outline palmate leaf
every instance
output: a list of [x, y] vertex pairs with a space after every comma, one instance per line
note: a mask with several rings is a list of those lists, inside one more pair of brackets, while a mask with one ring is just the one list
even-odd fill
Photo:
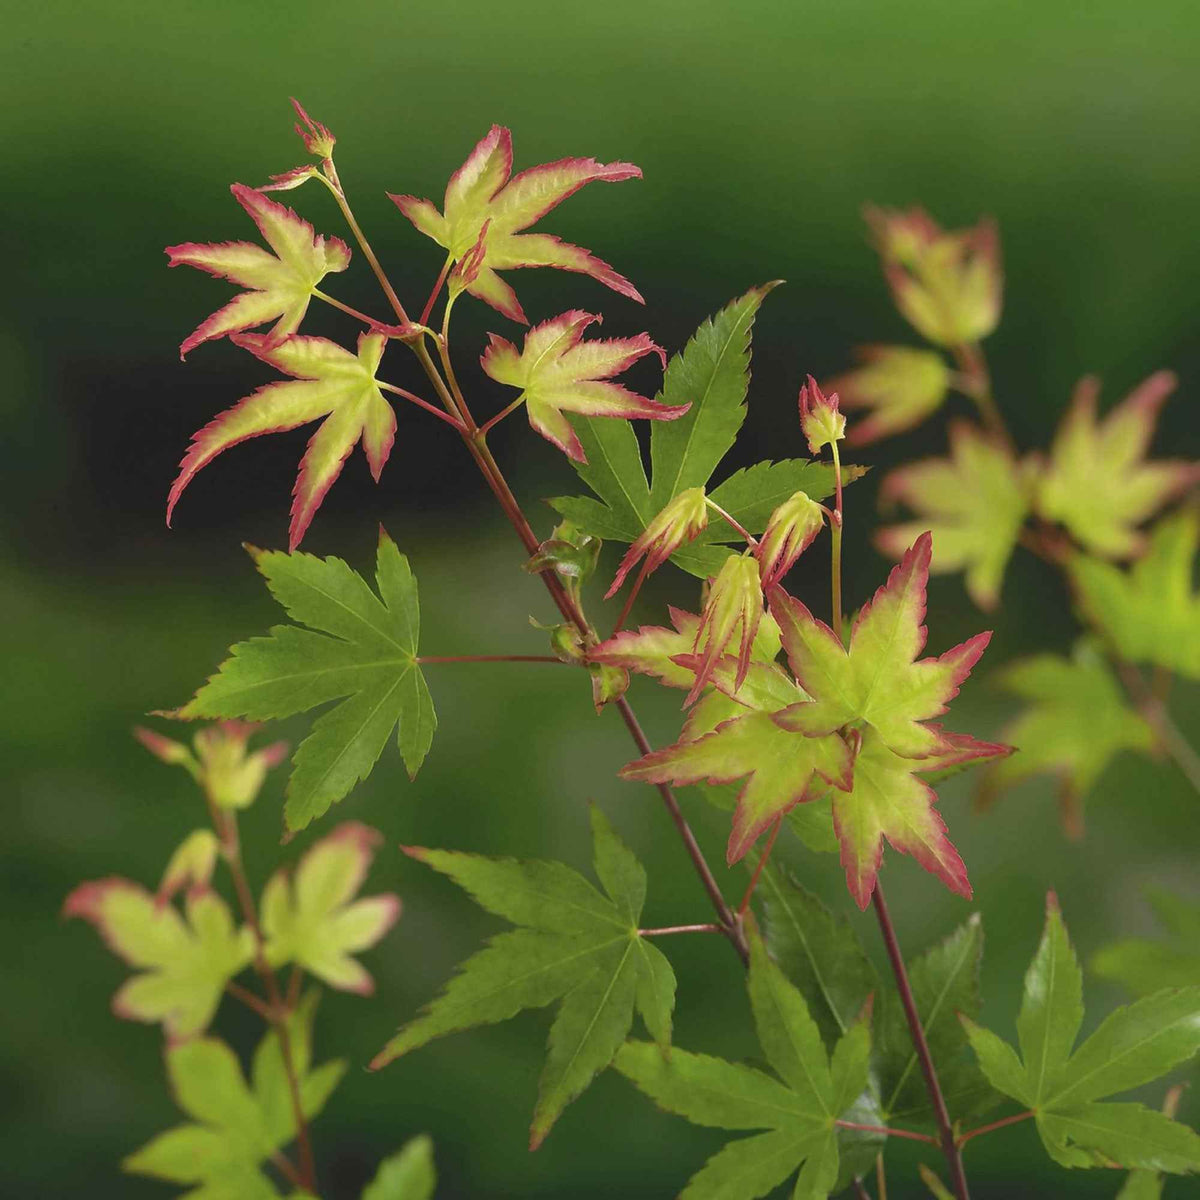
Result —
[[437, 724], [432, 701], [418, 662], [419, 612], [416, 582], [405, 557], [381, 529], [376, 574], [379, 595], [342, 560], [299, 553], [253, 552], [273, 595], [304, 628], [294, 625], [272, 627], [268, 635], [235, 645], [219, 670], [178, 713], [184, 718], [241, 716], [259, 720], [286, 717], [335, 700], [341, 701], [321, 716], [297, 751], [287, 790], [285, 817], [289, 829], [298, 830], [323, 813], [370, 773], [393, 729], [399, 726], [398, 744], [410, 777], [414, 777], [427, 753]]
[[590, 158], [568, 158], [524, 170], [511, 179], [512, 143], [510, 130], [494, 125], [447, 183], [442, 213], [430, 201], [407, 195], [388, 195], [415, 227], [447, 250], [449, 260], [458, 263], [471, 256], [475, 272], [464, 290], [522, 324], [528, 322], [514, 291], [496, 272], [523, 267], [548, 266], [586, 274], [641, 304], [642, 298], [634, 286], [607, 264], [585, 250], [548, 235], [522, 232], [583, 186], [594, 181], [614, 182], [641, 177], [642, 171], [631, 163], [600, 163]]
[[560, 1002], [550, 1033], [548, 1057], [540, 1080], [530, 1135], [531, 1150], [540, 1145], [563, 1110], [611, 1061], [630, 1030], [635, 1008], [663, 1054], [669, 1046], [675, 987], [674, 973], [660, 950], [637, 933], [647, 884], [644, 870], [599, 811], [593, 807], [594, 868], [606, 894], [602, 894], [577, 872], [559, 863], [486, 858], [453, 852], [407, 847], [406, 853], [454, 880], [481, 905], [519, 927], [494, 937], [488, 947], [467, 960], [445, 990], [387, 1044], [371, 1064], [376, 1069], [442, 1035], [508, 1019], [520, 1011]]
[[510, 341], [492, 333], [480, 362], [485, 373], [498, 382], [520, 389], [531, 426], [575, 461], [586, 461], [586, 454], [565, 413], [607, 418], [645, 418], [657, 421], [675, 421], [687, 411], [687, 405], [669, 406], [650, 400], [608, 380], [626, 370], [646, 354], [657, 353], [665, 364], [665, 354], [645, 333], [632, 338], [582, 341], [586, 328], [602, 318], [575, 309], [539, 324], [527, 333], [520, 353]]
[[369, 996], [375, 988], [370, 974], [350, 955], [373, 946], [400, 917], [400, 898], [392, 893], [354, 900], [382, 836], [375, 830], [356, 822], [347, 822], [311, 847], [302, 858], [291, 881], [285, 869], [278, 870], [265, 885], [260, 911], [260, 919], [265, 940], [264, 954], [272, 967], [293, 962], [334, 988]]
[[869, 345], [856, 348], [856, 355], [863, 364], [830, 380], [826, 390], [838, 393], [843, 409], [869, 408], [869, 415], [849, 426], [845, 443], [850, 446], [861, 445], [917, 426], [941, 407], [948, 394], [952, 377], [950, 369], [941, 355], [932, 351], [901, 346]]
[[1193, 589], [1194, 564], [1200, 539], [1200, 508], [1192, 506], [1161, 520], [1151, 532], [1145, 554], [1125, 572], [1115, 565], [1083, 554], [1072, 555], [1067, 565], [1080, 609], [1123, 659], [1151, 663], [1193, 679], [1200, 679], [1200, 594]]
[[730, 1143], [695, 1174], [681, 1195], [681, 1200], [754, 1200], [767, 1194], [799, 1171], [792, 1197], [809, 1200], [827, 1197], [839, 1181], [839, 1145], [835, 1121], [856, 1102], [868, 1084], [869, 1028], [859, 1021], [841, 1038], [830, 1058], [803, 998], [768, 955], [760, 937], [752, 930], [748, 988], [760, 1046], [777, 1079], [755, 1068], [674, 1048], [669, 1058], [647, 1043], [628, 1042], [616, 1057], [615, 1068], [664, 1109], [697, 1124], [728, 1129], [769, 1131]]
[[1068, 833], [1079, 837], [1083, 828], [1082, 804], [1087, 794], [1111, 761], [1121, 750], [1149, 751], [1155, 743], [1153, 730], [1138, 712], [1128, 705], [1105, 658], [1088, 638], [1079, 640], [1070, 659], [1048, 654], [1021, 660], [1006, 668], [1000, 675], [1002, 686], [1032, 702], [1024, 712], [1002, 730], [1002, 737], [1020, 748], [1020, 754], [991, 766], [981, 782], [980, 803], [989, 805], [1007, 788], [1039, 773], [1057, 777], [1062, 821]]
[[934, 574], [965, 570], [967, 591], [981, 608], [992, 609], [998, 603], [1004, 573], [1031, 504], [1031, 472], [1014, 460], [1006, 448], [967, 422], [953, 422], [949, 428], [950, 458], [919, 461], [892, 472], [884, 479], [880, 493], [882, 501], [901, 501], [921, 515], [919, 520], [878, 530], [874, 541], [882, 551], [898, 559], [925, 528], [932, 530], [936, 550], [929, 567]]
[[227, 904], [211, 889], [194, 887], [187, 893], [184, 914], [132, 881], [114, 877], [80, 885], [65, 899], [63, 915], [83, 917], [94, 925], [112, 951], [129, 964], [143, 971], [127, 981], [113, 997], [112, 1008], [119, 1017], [147, 1022], [162, 1022], [164, 1030], [171, 1038], [188, 1038], [204, 1030], [215, 1013], [227, 983], [253, 960], [254, 940], [249, 928], [236, 926]]
[[[548, 502], [558, 511], [602, 539], [633, 543], [671, 499], [692, 487], [707, 486], [714, 471], [733, 444], [745, 418], [750, 358], [750, 330], [760, 305], [774, 283], [752, 289], [703, 323], [682, 351], [670, 360], [657, 402], [671, 406], [692, 406], [678, 419], [651, 427], [652, 486], [648, 481], [636, 435], [627, 422], [576, 417], [572, 425], [588, 461], [576, 464], [576, 471], [597, 497], [555, 497]], [[735, 472], [708, 495], [752, 533], [761, 533], [773, 509], [800, 489], [814, 499], [823, 499], [834, 492], [834, 472], [829, 464], [792, 459], [762, 463]], [[728, 522], [714, 518], [696, 540], [674, 551], [672, 562], [701, 579], [717, 572], [726, 554], [711, 544], [741, 540]], [[844, 469], [844, 482], [860, 477], [864, 469], [850, 466]]]
[[1089, 376], [1080, 381], [1053, 443], [1049, 463], [1039, 474], [1035, 505], [1043, 517], [1062, 522], [1088, 550], [1105, 558], [1126, 559], [1141, 552], [1145, 538], [1136, 528], [1168, 501], [1200, 480], [1200, 464], [1176, 460], [1144, 461], [1160, 410], [1177, 383], [1173, 373], [1161, 370], [1141, 383], [1101, 421], [1097, 421], [1098, 380]]
[[1064, 1167], [1121, 1166], [1179, 1173], [1200, 1170], [1200, 1135], [1161, 1114], [1134, 1103], [1101, 1103], [1105, 1098], [1157, 1079], [1200, 1051], [1200, 986], [1162, 991], [1112, 1013], [1083, 1044], [1072, 1050], [1083, 1019], [1082, 975], [1053, 893], [1048, 894], [1044, 935], [1025, 978], [1025, 992], [1017, 1024], [1020, 1055], [993, 1033], [965, 1017], [962, 1022], [988, 1082], [1032, 1111], [1046, 1151]]
[[204, 321], [180, 346], [181, 358], [203, 342], [257, 326], [278, 318], [277, 323], [264, 340], [273, 345], [298, 330], [316, 286], [327, 273], [344, 271], [350, 263], [350, 250], [340, 238], [315, 235], [313, 227], [290, 209], [264, 196], [261, 191], [236, 184], [230, 187], [235, 199], [250, 215], [274, 253], [246, 241], [211, 244], [184, 243], [166, 248], [170, 266], [190, 265], [248, 289]]
[[382, 1162], [374, 1178], [362, 1192], [360, 1200], [432, 1200], [436, 1184], [432, 1140], [425, 1134], [413, 1138], [398, 1152]]
[[1095, 974], [1121, 983], [1136, 995], [1143, 995], [1162, 988], [1200, 984], [1200, 903], [1157, 888], [1147, 889], [1146, 895], [1160, 923], [1169, 935], [1169, 941], [1157, 941], [1135, 938], [1121, 940], [1104, 947], [1095, 954], [1090, 965]]
[[[185, 1195], [193, 1200], [275, 1200], [279, 1193], [261, 1169], [263, 1163], [295, 1138], [296, 1126], [291, 1091], [276, 1031], [271, 1030], [255, 1050], [251, 1080], [247, 1083], [235, 1053], [218, 1038], [200, 1038], [168, 1046], [166, 1058], [167, 1073], [177, 1104], [193, 1120], [162, 1133], [123, 1161], [123, 1170], [193, 1187]], [[318, 994], [311, 992], [288, 1018], [289, 1045], [303, 1110], [309, 1120], [318, 1114], [345, 1072], [345, 1062], [332, 1061], [311, 1069], [311, 1029]]]
[[379, 390], [376, 375], [386, 343], [383, 333], [365, 332], [359, 336], [356, 355], [325, 338], [292, 336], [279, 343], [251, 333], [233, 336], [235, 343], [294, 379], [264, 386], [221, 414], [195, 434], [167, 498], [167, 525], [182, 493], [196, 473], [226, 449], [252, 437], [289, 430], [324, 417], [323, 422], [309, 441], [294, 487], [288, 549], [295, 550], [354, 446], [361, 440], [373, 478], [377, 484], [392, 449], [396, 427], [395, 412]]

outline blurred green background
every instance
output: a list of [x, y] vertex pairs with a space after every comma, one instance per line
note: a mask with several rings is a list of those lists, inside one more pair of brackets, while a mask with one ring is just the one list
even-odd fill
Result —
[[[339, 135], [338, 168], [401, 293], [418, 305], [441, 261], [383, 197], [385, 189], [433, 196], [493, 120], [513, 127], [517, 168], [572, 154], [637, 161], [645, 181], [585, 190], [545, 226], [607, 258], [647, 295], [645, 312], [587, 279], [540, 271], [516, 279], [535, 320], [569, 305], [603, 309], [612, 335], [648, 329], [673, 352], [707, 313], [757, 281], [785, 277], [758, 321], [751, 413], [736, 463], [802, 452], [793, 407], [800, 374], [841, 369], [858, 341], [912, 340], [890, 308], [859, 217], [861, 203], [925, 204], [948, 225], [999, 217], [1007, 276], [1006, 320], [988, 344], [1002, 405], [1023, 447], [1046, 443], [1077, 375], [1101, 372], [1109, 400], [1160, 365], [1180, 371], [1185, 397], [1169, 405], [1157, 445], [1195, 456], [1196, 317], [1200, 14], [1193, 3], [842, 0], [838, 3], [609, 0], [604, 4], [166, 2], [6, 5], [0, 50], [6, 279], [0, 350], [4, 504], [0, 507], [5, 792], [9, 801], [0, 872], [5, 951], [0, 1126], [0, 1195], [169, 1196], [169, 1188], [119, 1175], [118, 1158], [177, 1120], [161, 1072], [158, 1032], [112, 1019], [106, 1004], [125, 972], [84, 925], [57, 920], [61, 899], [77, 881], [116, 873], [153, 884], [171, 847], [203, 817], [185, 777], [154, 762], [128, 735], [145, 710], [182, 702], [235, 640], [264, 630], [278, 614], [238, 543], [281, 545], [301, 432], [234, 449], [195, 481], [166, 532], [163, 498], [189, 434], [267, 376], [226, 342], [204, 346], [182, 365], [174, 347], [230, 290], [196, 272], [166, 272], [164, 244], [249, 237], [251, 227], [226, 190], [232, 180], [255, 184], [301, 160], [286, 98], [296, 95]], [[706, 919], [705, 903], [652, 792], [613, 777], [632, 752], [615, 717], [594, 717], [578, 680], [539, 667], [441, 667], [429, 675], [442, 725], [422, 777], [410, 786], [393, 751], [336, 815], [369, 821], [387, 835], [369, 884], [403, 893], [404, 918], [367, 960], [380, 985], [374, 1001], [327, 995], [318, 1020], [318, 1045], [353, 1066], [316, 1130], [328, 1200], [354, 1196], [381, 1156], [421, 1129], [435, 1135], [444, 1197], [668, 1197], [724, 1138], [656, 1112], [618, 1077], [602, 1076], [534, 1156], [524, 1146], [549, 1017], [540, 1013], [434, 1045], [372, 1077], [360, 1067], [497, 925], [395, 848], [399, 841], [588, 862], [585, 800], [600, 802], [650, 868], [653, 923]], [[1044, 889], [1056, 886], [1080, 952], [1150, 925], [1138, 888], [1151, 879], [1195, 887], [1196, 799], [1171, 766], [1120, 759], [1091, 798], [1086, 841], [1063, 840], [1049, 782], [1029, 785], [988, 816], [974, 814], [964, 780], [943, 788], [943, 811], [970, 871], [988, 934], [985, 1019], [1009, 1034], [1020, 980], [1038, 935]], [[421, 582], [428, 653], [541, 652], [526, 617], [551, 611], [451, 433], [407, 410], [380, 489], [356, 452], [305, 543], [366, 568], [380, 519], [410, 556]], [[1065, 645], [1075, 627], [1061, 585], [1041, 564], [1022, 556], [1011, 569], [991, 651], [959, 703], [958, 727], [993, 735], [1012, 708], [986, 679], [1016, 653]], [[755, 1052], [735, 958], [703, 939], [678, 939], [678, 1044], [737, 1057]], [[967, 1161], [977, 1197], [1115, 1195], [1119, 1176], [1052, 1169], [1027, 1125], [973, 1144]], [[894, 853], [884, 870], [904, 945], [915, 952], [953, 928], [970, 909]], [[552, 516], [536, 500], [575, 487], [565, 462], [516, 418], [495, 439], [498, 456], [548, 533]], [[868, 545], [876, 482], [851, 490], [847, 598], [860, 603], [886, 568]], [[931, 589], [931, 648], [937, 652], [986, 624], [952, 577]], [[460, 305], [459, 359], [478, 414], [499, 402], [474, 365], [485, 328], [514, 332], [489, 309]], [[250, 865], [260, 882], [279, 860], [280, 776], [245, 824]], [[635, 683], [633, 696], [656, 743], [674, 738], [678, 698]], [[943, 447], [941, 423], [864, 454], [878, 468]], [[835, 862], [795, 855], [804, 878], [840, 909], [850, 908]], [[332, 287], [344, 300], [384, 315], [360, 259]], [[343, 233], [329, 197], [312, 187], [289, 197], [323, 232]], [[688, 797], [701, 839], [718, 859], [727, 819]], [[665, 573], [640, 610], [692, 596], [689, 581]], [[895, 1147], [890, 1195], [911, 1196], [914, 1152]], [[242, 1047], [255, 1032], [240, 1012], [222, 1010], [220, 1025]], [[1122, 995], [1090, 978], [1092, 1024]], [[1178, 690], [1177, 712], [1196, 734], [1196, 690]], [[309, 328], [346, 338], [351, 327], [322, 311]], [[867, 945], [879, 949], [873, 923], [855, 917]]]

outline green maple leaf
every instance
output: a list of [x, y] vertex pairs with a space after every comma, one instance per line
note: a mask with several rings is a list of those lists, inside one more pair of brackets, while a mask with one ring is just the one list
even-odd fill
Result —
[[266, 385], [222, 413], [194, 434], [167, 499], [167, 525], [182, 493], [196, 473], [226, 449], [252, 437], [289, 430], [322, 418], [322, 423], [309, 442], [294, 486], [288, 549], [295, 550], [354, 446], [361, 440], [373, 478], [378, 482], [393, 445], [396, 427], [395, 413], [380, 391], [376, 376], [387, 340], [381, 332], [365, 332], [359, 335], [356, 354], [325, 338], [292, 336], [279, 343], [260, 335], [236, 334], [231, 340], [294, 379]]
[[409, 195], [388, 194], [414, 226], [448, 251], [448, 262], [470, 261], [473, 272], [464, 289], [513, 320], [528, 323], [513, 289], [496, 272], [501, 270], [545, 266], [587, 274], [616, 291], [640, 303], [643, 299], [634, 286], [606, 263], [581, 248], [549, 235], [522, 232], [583, 186], [594, 181], [614, 182], [641, 177], [641, 169], [627, 162], [604, 164], [590, 158], [569, 158], [527, 169], [511, 178], [512, 143], [510, 130], [494, 124], [447, 183], [442, 213], [429, 201]]
[[[750, 357], [750, 330], [763, 299], [775, 284], [752, 289], [702, 324], [682, 352], [671, 358], [657, 402], [671, 406], [691, 405], [679, 419], [651, 426], [651, 458], [653, 485], [649, 484], [635, 432], [627, 422], [577, 418], [572, 424], [588, 461], [575, 464], [577, 472], [597, 497], [555, 497], [548, 502], [557, 510], [599, 538], [628, 543], [636, 541], [659, 512], [682, 491], [708, 484], [711, 476], [734, 442], [746, 415]], [[761, 533], [773, 509], [800, 489], [816, 500], [834, 492], [834, 471], [829, 464], [791, 459], [760, 464], [736, 472], [710, 492], [710, 498], [752, 533]], [[715, 543], [739, 541], [741, 536], [724, 519], [713, 519], [694, 541], [675, 550], [671, 561], [701, 579], [717, 572], [726, 555]], [[862, 476], [863, 468], [844, 467], [844, 483]]]
[[[166, 1053], [167, 1075], [177, 1104], [192, 1120], [159, 1135], [122, 1162], [123, 1170], [193, 1187], [186, 1194], [187, 1200], [276, 1200], [279, 1194], [260, 1166], [295, 1138], [296, 1128], [292, 1096], [277, 1033], [272, 1029], [256, 1048], [249, 1084], [231, 1047], [217, 1038], [200, 1038], [168, 1046]], [[318, 1114], [345, 1072], [345, 1062], [332, 1061], [311, 1069], [311, 1030], [318, 995], [312, 991], [288, 1018], [289, 1046], [304, 1113], [309, 1120]]]
[[1020, 1053], [993, 1033], [965, 1017], [962, 1023], [989, 1083], [1033, 1112], [1044, 1147], [1055, 1161], [1066, 1167], [1120, 1166], [1181, 1173], [1200, 1169], [1200, 1136], [1162, 1114], [1135, 1103], [1102, 1103], [1105, 1098], [1155, 1080], [1200, 1050], [1200, 987], [1162, 991], [1112, 1013], [1083, 1044], [1072, 1050], [1083, 1019], [1082, 974], [1061, 918], [1056, 896], [1048, 894], [1045, 932], [1025, 978], [1024, 996], [1017, 1024]]
[[488, 858], [453, 852], [406, 847], [406, 853], [456, 881], [481, 905], [519, 927], [494, 937], [488, 947], [464, 962], [443, 993], [389, 1042], [371, 1064], [378, 1068], [442, 1035], [510, 1018], [520, 1011], [560, 1002], [549, 1036], [549, 1053], [541, 1076], [531, 1129], [531, 1150], [540, 1145], [563, 1110], [611, 1061], [630, 1030], [635, 1007], [663, 1054], [669, 1046], [676, 980], [667, 959], [638, 929], [646, 888], [645, 871], [598, 810], [593, 808], [594, 867], [606, 894], [602, 894], [579, 874], [561, 863]]
[[425, 1134], [410, 1139], [399, 1152], [382, 1162], [374, 1178], [362, 1192], [361, 1200], [432, 1200], [436, 1183], [432, 1140]]
[[267, 636], [236, 644], [219, 670], [178, 713], [184, 717], [246, 717], [257, 721], [286, 717], [335, 700], [341, 701], [319, 718], [295, 754], [284, 816], [290, 829], [298, 830], [323, 813], [370, 773], [392, 731], [399, 726], [398, 744], [410, 776], [414, 777], [428, 751], [437, 722], [432, 701], [417, 659], [419, 620], [417, 586], [406, 559], [381, 530], [376, 575], [379, 595], [342, 560], [299, 553], [252, 552], [272, 593], [294, 619], [310, 627], [274, 626]]
[[622, 373], [647, 353], [657, 353], [665, 364], [665, 353], [644, 333], [632, 338], [582, 341], [586, 328], [602, 318], [579, 310], [571, 310], [536, 326], [526, 334], [522, 350], [497, 334], [489, 334], [489, 344], [480, 360], [485, 373], [496, 381], [522, 390], [515, 404], [523, 401], [532, 427], [575, 461], [587, 462], [587, 456], [565, 413], [607, 418], [643, 418], [671, 422], [686, 413], [688, 405], [672, 406], [649, 400], [609, 381], [612, 376]]
[[364, 879], [382, 834], [358, 822], [347, 822], [313, 845], [302, 857], [292, 881], [284, 869], [277, 871], [265, 886], [259, 915], [265, 940], [264, 954], [272, 967], [294, 962], [332, 987], [368, 996], [374, 989], [373, 979], [350, 954], [373, 946], [400, 916], [400, 898], [392, 893], [353, 900]]
[[266, 341], [275, 344], [298, 329], [317, 284], [330, 272], [343, 272], [350, 263], [350, 250], [340, 238], [314, 235], [313, 227], [289, 208], [266, 197], [258, 190], [235, 184], [230, 187], [235, 198], [255, 222], [274, 254], [250, 242], [231, 242], [212, 244], [187, 243], [166, 247], [171, 267], [188, 264], [248, 289], [204, 321], [180, 346], [181, 358], [201, 343], [278, 319]]
[[1194, 564], [1200, 540], [1200, 509], [1190, 506], [1160, 521], [1151, 533], [1145, 554], [1125, 572], [1113, 564], [1082, 554], [1072, 555], [1067, 565], [1080, 608], [1126, 661], [1153, 663], [1193, 679], [1200, 679], [1200, 592], [1193, 591]]
[[1005, 447], [966, 422], [953, 422], [949, 428], [950, 458], [924, 460], [893, 471], [883, 481], [880, 494], [883, 501], [902, 501], [920, 515], [920, 520], [884, 528], [875, 535], [876, 545], [884, 552], [898, 559], [926, 528], [933, 532], [936, 549], [929, 568], [935, 573], [965, 571], [967, 592], [982, 609], [993, 609], [998, 602], [1005, 569], [1031, 506], [1030, 471], [1016, 462]]
[[628, 1042], [616, 1057], [615, 1067], [662, 1108], [696, 1124], [725, 1129], [768, 1131], [727, 1144], [690, 1180], [680, 1200], [752, 1200], [766, 1195], [799, 1170], [792, 1196], [800, 1200], [816, 1200], [827, 1196], [839, 1184], [839, 1144], [836, 1120], [850, 1109], [867, 1087], [870, 1034], [865, 1022], [854, 1023], [829, 1056], [803, 998], [769, 957], [758, 934], [752, 931], [748, 988], [760, 1045], [777, 1078], [755, 1068], [673, 1048], [669, 1059], [648, 1043]]
[[1162, 505], [1200, 479], [1200, 465], [1179, 460], [1144, 461], [1160, 409], [1177, 384], [1174, 374], [1162, 370], [1146, 379], [1099, 423], [1097, 419], [1098, 380], [1089, 376], [1080, 381], [1051, 449], [1050, 461], [1038, 477], [1035, 505], [1043, 517], [1062, 522], [1085, 547], [1105, 558], [1125, 559], [1139, 553], [1145, 540], [1136, 527], [1154, 514]]
[[1163, 988], [1200, 984], [1200, 903], [1173, 894], [1158, 888], [1147, 889], [1146, 895], [1160, 923], [1169, 935], [1169, 941], [1153, 941], [1137, 938], [1120, 940], [1100, 949], [1091, 961], [1091, 970], [1102, 977], [1120, 982], [1137, 996]]
[[95, 926], [108, 946], [125, 962], [144, 971], [127, 981], [113, 997], [112, 1008], [119, 1017], [147, 1022], [162, 1022], [165, 1032], [172, 1038], [189, 1038], [206, 1028], [216, 1011], [227, 983], [253, 960], [254, 939], [250, 929], [236, 926], [228, 906], [214, 891], [195, 886], [186, 894], [185, 915], [132, 881], [114, 877], [80, 885], [65, 899], [63, 915], [83, 917]]
[[846, 437], [847, 446], [861, 445], [917, 426], [941, 407], [948, 394], [952, 378], [950, 368], [939, 353], [902, 346], [870, 345], [856, 348], [856, 355], [863, 364], [829, 381], [826, 391], [837, 393], [843, 410], [870, 409], [869, 415], [849, 426]]
[[1082, 832], [1082, 801], [1116, 754], [1123, 750], [1149, 751], [1155, 744], [1154, 732], [1142, 716], [1129, 706], [1103, 655], [1089, 639], [1079, 640], [1070, 659], [1046, 653], [1013, 663], [1000, 674], [1000, 682], [1009, 690], [1034, 702], [1001, 732], [1003, 739], [1019, 747], [1019, 754], [993, 765], [984, 777], [980, 797], [984, 805], [993, 802], [1002, 790], [1039, 773], [1057, 777], [1063, 822], [1068, 831], [1076, 836]]

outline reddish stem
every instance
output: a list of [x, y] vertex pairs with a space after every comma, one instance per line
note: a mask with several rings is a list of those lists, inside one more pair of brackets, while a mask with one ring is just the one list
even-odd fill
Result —
[[1034, 1116], [1034, 1111], [1028, 1111], [1004, 1118], [966, 1132], [957, 1137], [957, 1144], [959, 1148], [974, 1138], [1014, 1124], [1022, 1122]]
[[427, 323], [433, 307], [453, 264], [453, 256], [448, 256], [437, 278], [420, 316], [419, 323], [423, 325]]
[[463, 433], [464, 427], [460, 421], [452, 415], [406, 390], [397, 386], [376, 379], [377, 386], [387, 391], [398, 395], [406, 399], [447, 423], [458, 432]]
[[927, 1143], [936, 1147], [940, 1144], [935, 1138], [929, 1135], [890, 1127], [850, 1122], [838, 1119], [833, 1123], [839, 1127], [856, 1131], [876, 1133], [883, 1135]]
[[748, 908], [759, 881], [764, 868], [771, 854], [782, 824], [783, 814], [781, 814], [772, 825], [765, 849], [760, 856], [738, 910], [739, 920], [743, 918]]
[[261, 998], [251, 991], [231, 980], [225, 985], [229, 994], [251, 1009], [269, 1023], [273, 1023], [275, 1018], [271, 1009]]
[[632, 607], [648, 574], [650, 559], [646, 558], [641, 566], [620, 613], [615, 623], [610, 637], [619, 632], [622, 628], [631, 611]]
[[947, 1162], [958, 1200], [969, 1200], [969, 1191], [961, 1156], [956, 1144], [952, 1125], [921, 1021], [917, 1010], [903, 959], [881, 886], [877, 879], [872, 900], [913, 1042], [925, 1080], [939, 1130], [941, 1140], [932, 1143], [940, 1146]]
[[423, 664], [430, 663], [448, 663], [469, 662], [474, 663], [501, 662], [546, 663], [564, 665], [563, 660], [553, 656], [537, 655], [476, 655], [442, 656], [423, 655], [417, 657], [416, 661]]

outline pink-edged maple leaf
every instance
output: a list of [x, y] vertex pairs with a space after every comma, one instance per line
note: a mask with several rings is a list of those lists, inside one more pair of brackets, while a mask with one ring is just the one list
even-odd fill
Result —
[[922, 866], [942, 880], [950, 890], [970, 900], [972, 892], [962, 859], [948, 838], [945, 826], [934, 806], [938, 798], [930, 785], [914, 773], [917, 763], [892, 751], [874, 729], [865, 731], [854, 759], [850, 789], [832, 791], [833, 824], [841, 847], [841, 863], [846, 871], [848, 889], [860, 909], [865, 909], [874, 890], [885, 838], [894, 849], [914, 857]]
[[178, 499], [194, 475], [221, 452], [242, 441], [265, 434], [285, 431], [321, 418], [326, 418], [308, 443], [294, 488], [288, 549], [295, 550], [354, 445], [361, 439], [373, 478], [378, 481], [393, 445], [396, 423], [394, 412], [379, 390], [375, 377], [387, 339], [378, 332], [365, 332], [359, 335], [357, 355], [324, 338], [293, 336], [278, 344], [261, 335], [234, 335], [235, 343], [295, 379], [266, 385], [219, 415], [195, 434], [168, 496], [167, 515], [168, 526]]
[[916, 659], [927, 641], [924, 620], [932, 538], [923, 532], [855, 620], [848, 651], [828, 625], [813, 616], [803, 604], [777, 587], [770, 591], [771, 610], [779, 624], [784, 647], [796, 678], [813, 699], [795, 705], [776, 717], [781, 725], [807, 734], [822, 735], [856, 722], [864, 722], [875, 729], [884, 745], [901, 756], [920, 759], [943, 748], [938, 730], [922, 723], [943, 713], [989, 642], [991, 633], [981, 633], [936, 658]]
[[588, 416], [673, 420], [683, 415], [691, 405], [671, 406], [643, 397], [609, 381], [647, 354], [656, 353], [665, 364], [665, 352], [645, 333], [629, 338], [582, 341], [586, 327], [601, 320], [599, 316], [572, 309], [527, 331], [522, 351], [501, 336], [489, 333], [489, 344], [479, 361], [490, 378], [523, 391], [516, 403], [524, 401], [531, 427], [577, 462], [586, 463], [585, 452], [565, 413], [570, 412]]
[[191, 265], [247, 289], [205, 320], [180, 346], [181, 358], [201, 343], [277, 320], [266, 341], [274, 345], [298, 329], [316, 287], [327, 273], [344, 271], [350, 263], [350, 251], [344, 240], [315, 234], [313, 227], [289, 208], [242, 184], [233, 184], [230, 191], [254, 221], [274, 254], [249, 241], [207, 244], [185, 243], [166, 247], [170, 266]]
[[510, 178], [512, 159], [511, 132], [495, 124], [448, 181], [441, 213], [431, 201], [408, 195], [388, 194], [415, 227], [447, 250], [451, 260], [458, 262], [474, 250], [478, 262], [473, 276], [464, 289], [516, 321], [528, 323], [517, 296], [496, 271], [525, 267], [548, 266], [587, 274], [614, 290], [641, 303], [643, 299], [634, 286], [610, 266], [586, 250], [550, 235], [521, 233], [585, 184], [595, 181], [613, 182], [641, 177], [641, 169], [627, 162], [601, 163], [591, 158], [567, 158], [525, 170]]

